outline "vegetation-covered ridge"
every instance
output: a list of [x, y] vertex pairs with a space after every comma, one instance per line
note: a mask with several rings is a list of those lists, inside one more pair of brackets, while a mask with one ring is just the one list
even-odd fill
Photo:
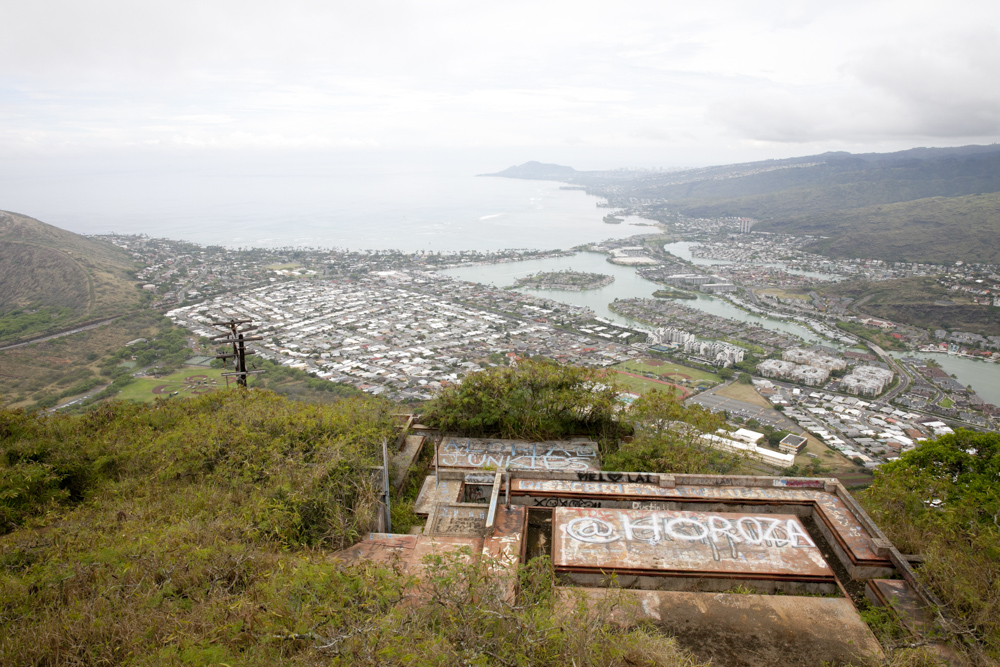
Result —
[[924, 559], [916, 573], [938, 596], [944, 605], [941, 611], [949, 621], [945, 629], [980, 656], [983, 665], [1000, 659], [1000, 434], [961, 430], [925, 444], [876, 470], [873, 485], [860, 497], [869, 514], [903, 553], [919, 554]]
[[956, 330], [977, 333], [984, 336], [1000, 335], [1000, 307], [978, 304], [964, 292], [947, 289], [939, 280], [932, 277], [912, 277], [878, 282], [858, 281], [845, 281], [821, 287], [823, 295], [852, 297], [856, 302], [858, 311], [895, 322], [911, 322], [923, 328]]
[[941, 148], [921, 148], [886, 154], [853, 154], [841, 152], [670, 172], [624, 171], [576, 171], [571, 168], [530, 163], [495, 174], [518, 178], [550, 178], [585, 188], [590, 194], [607, 198], [611, 208], [668, 223], [678, 214], [694, 218], [748, 217], [757, 220], [754, 231], [827, 236], [812, 249], [834, 257], [861, 257], [897, 261], [938, 262], [994, 262], [998, 252], [1000, 196], [1000, 145]]
[[[82, 416], [51, 416], [0, 409], [0, 615], [0, 664], [240, 664], [445, 665], [490, 664], [545, 665], [691, 665], [694, 661], [669, 638], [643, 629], [626, 630], [611, 623], [611, 606], [595, 607], [555, 595], [551, 570], [543, 558], [518, 571], [518, 599], [506, 598], [507, 585], [489, 564], [448, 557], [431, 558], [422, 584], [396, 570], [367, 564], [347, 567], [335, 563], [334, 552], [373, 528], [378, 485], [371, 472], [382, 438], [393, 436], [392, 404], [366, 395], [323, 406], [293, 402], [264, 390], [231, 390], [188, 400], [144, 404], [108, 403]], [[407, 530], [408, 500], [399, 498], [393, 517], [396, 530]]]
[[142, 302], [143, 296], [131, 279], [133, 262], [126, 252], [109, 243], [84, 237], [19, 214], [0, 211], [0, 343], [24, 338], [69, 326], [77, 322], [95, 320], [125, 313]]

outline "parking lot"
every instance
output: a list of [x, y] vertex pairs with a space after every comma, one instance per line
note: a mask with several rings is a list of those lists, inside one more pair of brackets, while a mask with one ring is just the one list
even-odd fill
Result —
[[779, 430], [787, 430], [798, 434], [802, 430], [793, 422], [776, 410], [762, 407], [727, 397], [716, 395], [713, 389], [687, 399], [686, 404], [698, 404], [714, 412], [726, 411], [733, 416], [738, 416], [744, 419], [756, 419], [759, 423], [768, 425]]

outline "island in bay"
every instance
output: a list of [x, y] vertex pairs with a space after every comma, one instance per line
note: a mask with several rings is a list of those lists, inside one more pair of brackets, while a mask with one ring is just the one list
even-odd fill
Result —
[[609, 285], [615, 280], [614, 276], [597, 273], [579, 272], [568, 270], [549, 272], [539, 272], [517, 279], [514, 287], [521, 288], [563, 290], [578, 291], [595, 289]]

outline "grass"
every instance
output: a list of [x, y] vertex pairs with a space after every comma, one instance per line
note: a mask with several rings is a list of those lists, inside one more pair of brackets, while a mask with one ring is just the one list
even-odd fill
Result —
[[5, 327], [0, 319], [0, 342], [10, 342], [82, 321], [99, 319], [124, 313], [138, 306], [145, 297], [129, 276], [133, 263], [128, 253], [108, 243], [86, 238], [18, 214], [0, 212], [0, 315], [9, 316], [40, 308], [69, 311], [66, 316], [53, 321], [49, 327]]
[[939, 401], [939, 405], [944, 408], [950, 408], [954, 406], [954, 402], [948, 398], [943, 398]]
[[631, 392], [641, 395], [654, 390], [675, 392], [682, 398], [688, 395], [690, 391], [680, 386], [673, 384], [627, 374], [620, 370], [616, 374], [616, 381], [625, 387]]
[[762, 408], [773, 409], [773, 406], [762, 396], [758, 393], [752, 384], [745, 384], [738, 382], [733, 382], [728, 385], [718, 388], [713, 392], [717, 395], [726, 397], [752, 404]]
[[60, 395], [81, 383], [96, 379], [111, 382], [101, 376], [101, 364], [110, 355], [124, 348], [125, 343], [140, 337], [154, 337], [164, 326], [156, 313], [141, 312], [133, 316], [96, 328], [58, 338], [0, 352], [0, 374], [3, 380], [0, 384], [0, 404], [17, 407], [28, 407], [47, 397]]
[[719, 376], [702, 370], [667, 362], [647, 358], [630, 361], [613, 366], [614, 369], [632, 373], [657, 375], [660, 379], [680, 384], [694, 383], [690, 386], [695, 386], [700, 383], [719, 383]]
[[1000, 308], [972, 303], [967, 297], [941, 286], [935, 279], [926, 277], [915, 277], [877, 282], [852, 281], [835, 284], [823, 290], [825, 295], [849, 296], [859, 300], [866, 299], [859, 309], [873, 316], [911, 324], [923, 328], [940, 328], [978, 333], [982, 335], [1000, 335]]
[[[226, 388], [226, 378], [222, 377], [223, 369], [188, 366], [169, 375], [161, 378], [140, 378], [125, 387], [119, 395], [119, 399], [141, 402], [149, 402], [159, 398], [191, 397]], [[172, 392], [178, 392], [176, 396]]]
[[901, 261], [943, 263], [961, 260], [968, 262], [993, 262], [1000, 252], [1000, 237], [996, 215], [1000, 200], [1000, 193], [952, 197], [933, 197], [883, 205], [865, 207], [828, 216], [819, 215], [795, 220], [780, 226], [784, 232], [791, 227], [798, 233], [813, 233], [821, 229], [830, 237], [816, 244], [816, 250], [834, 257], [875, 257], [891, 261]]
[[756, 294], [773, 296], [782, 299], [792, 299], [809, 301], [812, 299], [807, 294], [800, 292], [795, 292], [780, 288], [764, 288], [754, 290]]
[[[844, 477], [852, 480], [851, 487], [865, 485], [871, 481], [871, 472], [861, 468], [837, 451], [829, 448], [810, 433], [805, 433], [807, 444], [803, 451], [796, 455], [795, 463], [800, 466], [808, 466], [818, 462], [822, 466], [831, 469], [830, 476], [837, 477]], [[819, 458], [806, 457], [806, 453], [814, 454]]]

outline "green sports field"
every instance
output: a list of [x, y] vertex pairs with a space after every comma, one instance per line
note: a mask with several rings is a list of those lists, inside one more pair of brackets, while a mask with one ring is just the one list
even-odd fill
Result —
[[682, 398], [690, 394], [691, 390], [685, 387], [668, 383], [664, 381], [657, 381], [625, 373], [619, 370], [615, 379], [630, 391], [637, 394], [642, 395], [654, 389], [677, 394]]
[[616, 370], [637, 374], [651, 374], [664, 381], [675, 383], [690, 387], [700, 384], [716, 384], [720, 381], [718, 376], [712, 373], [668, 362], [648, 358], [639, 360], [625, 362], [612, 367]]
[[140, 402], [149, 402], [158, 397], [163, 398], [171, 398], [196, 396], [211, 392], [226, 387], [226, 380], [222, 376], [223, 370], [200, 367], [187, 367], [163, 378], [140, 378], [123, 389], [118, 398]]

